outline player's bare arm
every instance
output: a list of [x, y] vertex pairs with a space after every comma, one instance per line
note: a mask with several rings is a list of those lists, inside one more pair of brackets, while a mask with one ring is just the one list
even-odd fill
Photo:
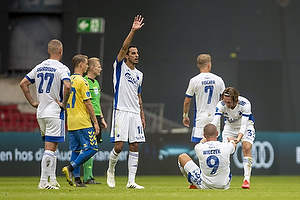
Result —
[[144, 111], [143, 110], [143, 105], [141, 95], [141, 93], [138, 94], [140, 109], [140, 113], [142, 124], [144, 130], [146, 126]]
[[31, 85], [31, 83], [27, 78], [23, 78], [21, 82], [20, 81], [20, 86], [24, 94], [24, 95], [29, 103], [35, 108], [37, 108], [39, 103], [33, 100], [32, 96], [30, 92], [29, 85]]
[[71, 89], [71, 84], [70, 80], [65, 80], [63, 81], [64, 87], [63, 100], [64, 101], [60, 102], [59, 101], [55, 99], [55, 101], [59, 106], [65, 110], [66, 110], [67, 103], [70, 95]]
[[[234, 146], [236, 150], [236, 144], [234, 138], [231, 136], [227, 138], [228, 142], [231, 142]], [[233, 141], [233, 142], [232, 143], [232, 141]]]
[[63, 108], [66, 109], [67, 103], [70, 95], [71, 89], [71, 81], [69, 80], [65, 80], [63, 81], [64, 87], [63, 100], [62, 104], [63, 102]]
[[128, 50], [128, 48], [131, 42], [136, 31], [143, 27], [144, 25], [143, 21], [144, 19], [141, 15], [137, 15], [134, 19], [134, 21], [132, 25], [132, 27], [129, 33], [123, 43], [122, 48], [121, 48], [117, 57], [117, 60], [118, 62], [124, 59], [126, 54]]
[[106, 129], [107, 128], [107, 124], [104, 118], [102, 111], [102, 108], [101, 111], [101, 115], [100, 113], [101, 123], [101, 127]]
[[191, 100], [193, 98], [187, 97], [186, 97], [184, 101], [183, 110], [183, 125], [187, 127], [189, 127], [190, 121], [189, 117], [188, 116], [190, 106]]
[[84, 101], [86, 107], [89, 113], [91, 119], [94, 124], [95, 134], [96, 135], [98, 135], [100, 131], [99, 125], [95, 115], [94, 109], [92, 104], [89, 98], [88, 100]]
[[243, 133], [239, 132], [238, 135], [237, 139], [235, 139], [235, 142], [236, 144], [239, 143], [239, 142], [243, 136]]

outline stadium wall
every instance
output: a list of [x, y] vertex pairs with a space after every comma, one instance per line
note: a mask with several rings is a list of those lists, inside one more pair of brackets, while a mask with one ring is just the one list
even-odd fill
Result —
[[[300, 159], [300, 132], [295, 133], [281, 132], [257, 132], [252, 152], [254, 160], [252, 175], [299, 175]], [[43, 152], [43, 143], [38, 132], [0, 132], [0, 176], [40, 176], [40, 163]], [[188, 134], [148, 134], [146, 143], [140, 145], [140, 155], [138, 175], [180, 175], [177, 165], [177, 156], [183, 152], [188, 153], [196, 162], [196, 156], [193, 148], [194, 144], [190, 142]], [[94, 157], [94, 168], [93, 172], [95, 176], [103, 176], [108, 166], [109, 154], [114, 145], [109, 142], [109, 133], [103, 133], [103, 143], [99, 144], [99, 151]], [[68, 137], [66, 137], [66, 141], [60, 144], [57, 153], [58, 162], [57, 169], [57, 175], [61, 175], [60, 170], [63, 166], [67, 165], [71, 154], [68, 147]], [[241, 146], [239, 144], [237, 150], [231, 159], [231, 167], [233, 175], [243, 175]], [[127, 167], [128, 145], [124, 145], [124, 150], [121, 155], [116, 168], [116, 175], [127, 175]]]
[[[297, 111], [300, 110], [298, 87], [300, 83], [299, 75], [300, 29], [299, 16], [300, 1], [292, 0], [288, 1], [270, 0], [232, 0], [228, 1], [206, 0], [164, 0], [159, 3], [149, 0], [133, 0], [129, 1], [111, 0], [47, 0], [0, 0], [0, 32], [2, 39], [0, 45], [0, 74], [9, 75], [14, 78], [13, 70], [18, 71], [22, 77], [34, 66], [48, 56], [46, 49], [47, 42], [54, 37], [60, 39], [64, 45], [64, 55], [61, 61], [73, 70], [71, 62], [73, 56], [78, 53], [78, 34], [76, 33], [77, 17], [103, 17], [105, 21], [104, 47], [102, 65], [101, 91], [112, 96], [113, 92], [112, 75], [113, 71], [112, 64], [129, 30], [134, 16], [140, 13], [145, 17], [145, 26], [134, 37], [133, 43], [139, 47], [140, 57], [138, 68], [144, 73], [143, 90], [143, 103], [165, 103], [164, 117], [178, 123], [182, 121], [182, 106], [189, 79], [197, 74], [199, 70], [196, 66], [196, 56], [201, 53], [211, 53], [213, 66], [212, 72], [222, 77], [225, 82], [226, 86], [233, 86], [239, 90], [241, 94], [251, 101], [253, 114], [256, 120], [255, 127], [261, 131], [300, 132], [300, 116]], [[81, 53], [91, 57], [100, 55], [100, 36], [96, 34], [81, 34]], [[7, 89], [2, 91], [2, 95], [14, 100]], [[282, 6], [283, 1], [288, 5]]]

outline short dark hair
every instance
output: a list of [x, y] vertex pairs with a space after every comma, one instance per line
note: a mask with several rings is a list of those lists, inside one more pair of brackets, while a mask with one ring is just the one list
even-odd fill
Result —
[[126, 56], [127, 55], [129, 55], [129, 49], [132, 48], [137, 48], [137, 46], [133, 44], [130, 44], [127, 50]]

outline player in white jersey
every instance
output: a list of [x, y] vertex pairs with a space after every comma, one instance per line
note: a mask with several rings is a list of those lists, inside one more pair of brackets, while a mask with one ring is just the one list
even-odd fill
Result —
[[[53, 39], [48, 44], [48, 51], [50, 58], [44, 61], [31, 70], [20, 82], [20, 86], [27, 100], [33, 107], [37, 108], [37, 118], [40, 128], [43, 141], [45, 141], [45, 149], [41, 164], [41, 178], [38, 187], [40, 189], [58, 189], [59, 185], [56, 179], [56, 167], [57, 159], [55, 155], [58, 146], [58, 142], [65, 142], [65, 114], [64, 112], [71, 89], [70, 74], [70, 70], [60, 62], [63, 52], [63, 48], [62, 44], [59, 40]], [[37, 102], [33, 100], [32, 96], [29, 89], [29, 85], [33, 84], [36, 83]], [[50, 175], [50, 183], [47, 181]]]
[[235, 142], [233, 137], [228, 137], [227, 140], [229, 142], [223, 143], [217, 141], [218, 134], [217, 127], [212, 124], [207, 124], [204, 128], [204, 137], [201, 142], [195, 145], [195, 151], [197, 156], [199, 160], [200, 167], [198, 167], [188, 155], [184, 153], [179, 156], [178, 159], [179, 168], [182, 173], [188, 180], [190, 184], [189, 189], [228, 189], [230, 186], [231, 177], [230, 166], [230, 156], [235, 152], [236, 146]]
[[243, 183], [242, 188], [246, 189], [250, 189], [250, 180], [253, 158], [252, 160], [251, 149], [255, 138], [254, 119], [251, 110], [251, 103], [245, 97], [239, 96], [239, 92], [233, 87], [229, 87], [224, 90], [221, 99], [222, 99], [217, 105], [215, 115], [212, 124], [218, 124], [222, 115], [224, 116], [225, 123], [224, 128], [222, 135], [223, 141], [226, 141], [226, 138], [230, 136], [234, 137], [236, 144], [240, 141], [242, 142], [242, 148], [244, 157], [243, 159], [244, 175], [244, 179]]
[[137, 15], [134, 20], [131, 30], [125, 40], [113, 65], [114, 71], [113, 77], [114, 91], [114, 107], [111, 132], [111, 142], [115, 143], [110, 155], [109, 166], [107, 172], [107, 183], [110, 188], [115, 188], [115, 166], [118, 160], [120, 154], [123, 148], [124, 142], [129, 142], [128, 172], [128, 182], [126, 186], [128, 188], [143, 189], [145, 188], [135, 183], [135, 179], [138, 163], [138, 148], [140, 142], [145, 142], [144, 130], [145, 128], [145, 120], [142, 103], [141, 92], [141, 88], [143, 76], [143, 73], [136, 69], [135, 67], [138, 63], [139, 56], [137, 47], [130, 44], [136, 31], [143, 27], [143, 16]]
[[[113, 65], [114, 72], [113, 76], [114, 94], [115, 92], [114, 99], [114, 109], [119, 110], [135, 113], [139, 114], [140, 112], [139, 96], [137, 94], [141, 94], [141, 88], [143, 77], [143, 73], [136, 68], [130, 69], [124, 61], [125, 60], [118, 61], [117, 57]], [[137, 48], [134, 46], [130, 46], [130, 48]]]
[[[210, 72], [212, 67], [211, 60], [211, 56], [208, 54], [200, 54], [197, 58], [197, 66], [200, 70], [200, 74], [190, 79], [189, 84], [187, 89], [183, 107], [183, 124], [189, 128], [190, 120], [188, 116], [191, 101], [194, 96], [195, 106], [195, 112], [192, 135], [191, 136], [191, 141], [198, 143], [203, 137], [203, 127], [212, 121], [217, 103], [219, 102], [221, 95], [225, 88], [225, 84], [222, 78]], [[218, 124], [218, 130], [220, 129]]]

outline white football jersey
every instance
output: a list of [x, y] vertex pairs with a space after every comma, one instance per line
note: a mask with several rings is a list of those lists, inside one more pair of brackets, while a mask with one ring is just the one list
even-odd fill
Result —
[[234, 153], [235, 149], [233, 143], [222, 143], [218, 141], [211, 141], [203, 143], [198, 143], [194, 148], [197, 156], [198, 156], [201, 172], [201, 178], [205, 185], [213, 189], [219, 189], [223, 188], [227, 185], [231, 178], [230, 165], [230, 155]]
[[[195, 127], [207, 124], [207, 121], [211, 122], [214, 116], [215, 108], [217, 104], [220, 100], [221, 95], [225, 88], [224, 82], [222, 78], [212, 73], [201, 73], [190, 79], [189, 85], [186, 92], [186, 96], [191, 98], [195, 95]], [[203, 123], [200, 122], [203, 121]]]
[[119, 62], [118, 63], [116, 59], [113, 65], [114, 72], [113, 74], [114, 96], [114, 109], [117, 109], [130, 112], [136, 113], [140, 113], [140, 108], [138, 94], [141, 93], [141, 88], [143, 77], [143, 73], [137, 69], [135, 67], [133, 70], [128, 67], [123, 60]]
[[70, 80], [70, 72], [69, 68], [62, 64], [59, 60], [48, 59], [39, 64], [28, 73], [25, 77], [32, 83], [36, 83], [36, 87], [37, 99], [39, 103], [37, 110], [37, 118], [53, 117], [56, 118], [64, 119], [64, 111], [60, 107], [54, 100], [62, 101], [63, 95], [63, 80]]
[[216, 109], [215, 115], [213, 120], [212, 123], [216, 125], [219, 121], [221, 116], [224, 115], [225, 125], [225, 126], [229, 126], [232, 128], [240, 128], [239, 132], [244, 133], [245, 133], [246, 127], [246, 126], [250, 124], [254, 124], [254, 119], [252, 115], [251, 108], [251, 102], [244, 97], [240, 96], [238, 98], [238, 102], [235, 108], [233, 109], [228, 108], [223, 101], [221, 101], [217, 104]]

